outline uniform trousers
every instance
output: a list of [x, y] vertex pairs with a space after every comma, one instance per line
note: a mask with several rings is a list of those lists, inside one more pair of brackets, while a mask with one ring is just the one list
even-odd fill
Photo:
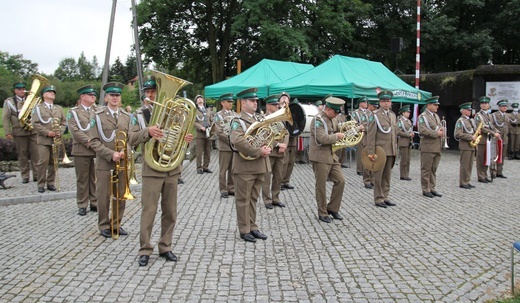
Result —
[[258, 227], [256, 223], [256, 204], [260, 193], [261, 187], [265, 177], [265, 173], [259, 174], [234, 174], [235, 186], [235, 198], [237, 217], [237, 221], [240, 234], [249, 233], [254, 230], [258, 230]]
[[[510, 148], [510, 152], [512, 152], [516, 153], [520, 152], [520, 134], [510, 134], [509, 143]], [[519, 127], [518, 125], [517, 127]]]
[[284, 158], [285, 158], [283, 171], [283, 175], [282, 184], [289, 184], [292, 173], [294, 167], [295, 159], [296, 161], [297, 146], [288, 146], [285, 152], [285, 154]]
[[208, 169], [208, 167], [210, 163], [211, 141], [209, 138], [197, 138], [196, 141], [196, 153], [197, 169]]
[[359, 173], [363, 172], [364, 171], [362, 161], [361, 162], [362, 156], [362, 151], [365, 146], [361, 141], [356, 147], [356, 155], [355, 153], [356, 161], [356, 172]]
[[159, 254], [172, 251], [172, 245], [173, 231], [176, 223], [177, 215], [177, 200], [178, 180], [180, 173], [175, 175], [163, 177], [142, 177], [142, 212], [140, 224], [140, 244], [139, 255], [151, 255], [153, 251], [153, 246], [151, 243], [152, 230], [160, 197], [161, 211], [161, 231], [158, 246]]
[[411, 148], [408, 146], [401, 146], [399, 147], [400, 161], [400, 177], [403, 178], [408, 178], [409, 176], [410, 161], [411, 153]]
[[472, 169], [475, 157], [475, 150], [461, 150], [460, 153], [460, 161], [459, 182], [459, 186], [463, 186], [469, 184], [471, 179]]
[[421, 186], [423, 192], [430, 192], [436, 190], [436, 171], [438, 167], [441, 158], [441, 154], [439, 153], [421, 152]]
[[504, 144], [502, 146], [502, 162], [496, 164], [497, 169], [496, 174], [499, 175], [503, 175], [504, 160], [505, 160], [504, 154], [505, 154], [507, 146], [508, 145]]
[[268, 204], [280, 202], [279, 196], [281, 189], [281, 183], [283, 175], [284, 161], [285, 157], [270, 157], [271, 168], [271, 172], [265, 172], [265, 179], [262, 185], [262, 196], [264, 204]]
[[[315, 193], [318, 211], [318, 216], [328, 216], [328, 210], [336, 212], [339, 212], [345, 184], [344, 176], [341, 167], [340, 163], [329, 164], [311, 161], [315, 177]], [[326, 188], [327, 179], [333, 182], [330, 201], [327, 205]]]
[[234, 192], [234, 182], [232, 169], [233, 165], [233, 151], [219, 151], [219, 189], [221, 193]]
[[395, 163], [395, 156], [387, 156], [385, 164], [382, 169], [376, 172], [373, 172], [374, 190], [374, 203], [380, 203], [389, 200], [390, 185], [392, 172], [392, 169]]
[[[487, 178], [488, 178], [487, 173], [489, 166], [487, 165], [483, 165], [485, 164], [486, 144], [478, 144], [477, 147], [477, 151], [476, 155], [477, 159], [476, 163], [477, 173], [478, 180], [483, 180]], [[485, 137], [481, 139], [485, 140]]]
[[87, 208], [90, 200], [90, 207], [97, 207], [96, 188], [96, 174], [94, 156], [74, 156], [74, 160], [75, 170], [77, 180], [76, 184], [77, 188], [77, 204], [78, 208]]
[[22, 179], [30, 179], [30, 171], [32, 168], [33, 174], [33, 178], [37, 180], [38, 151], [36, 135], [31, 135], [27, 136], [13, 136], [13, 139], [16, 146], [17, 153], [20, 170]]
[[38, 177], [38, 187], [44, 187], [45, 184], [50, 185], [54, 185], [55, 181], [56, 174], [54, 166], [54, 158], [52, 150], [52, 145], [37, 145], [38, 153], [37, 175]]
[[[98, 227], [100, 231], [112, 228], [111, 227], [110, 204], [111, 189], [110, 185], [114, 187], [113, 193], [116, 194], [115, 183], [112, 184], [111, 172], [106, 170], [97, 170], [97, 179], [98, 181], [96, 191], [96, 195], [98, 203]], [[118, 175], [118, 183], [120, 199], [116, 207], [115, 198], [112, 202], [112, 212], [117, 208], [118, 212], [117, 214], [113, 213], [114, 219], [117, 215], [117, 219], [114, 223], [121, 227], [121, 223], [125, 210], [126, 200], [121, 199], [124, 195], [125, 191], [124, 176], [125, 171], [121, 171]]]

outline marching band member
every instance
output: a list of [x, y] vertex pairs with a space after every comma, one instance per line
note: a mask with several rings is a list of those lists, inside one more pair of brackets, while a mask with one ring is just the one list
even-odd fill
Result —
[[[508, 121], [509, 119], [509, 115], [507, 112], [508, 100], [501, 100], [497, 102], [499, 110], [492, 114], [491, 115], [491, 120], [493, 125], [500, 134], [500, 136], [502, 139], [502, 144], [500, 152], [501, 153], [500, 158], [503, 160], [499, 163], [496, 163], [496, 175], [492, 176], [495, 172], [491, 172], [491, 166], [490, 169], [490, 173], [492, 177], [507, 178], [503, 173], [503, 169], [504, 163], [503, 159], [504, 152], [507, 148], [508, 141], [509, 125]], [[497, 146], [497, 152], [500, 150]]]
[[474, 122], [471, 118], [472, 109], [471, 106], [471, 102], [467, 102], [459, 105], [461, 116], [457, 121], [454, 133], [454, 138], [459, 141], [460, 159], [459, 182], [459, 187], [461, 188], [470, 189], [475, 187], [470, 183], [473, 165], [475, 157], [475, 148], [470, 145], [470, 142], [475, 141], [478, 134], [475, 134], [475, 127]]
[[[55, 183], [56, 177], [56, 173], [54, 165], [54, 157], [53, 150], [54, 138], [62, 136], [65, 129], [66, 120], [61, 106], [54, 104], [56, 93], [54, 85], [44, 87], [41, 91], [43, 102], [34, 108], [32, 116], [32, 121], [34, 128], [38, 134], [37, 138], [38, 156], [37, 174], [38, 178], [38, 192], [41, 193], [45, 192], [45, 186], [47, 183], [47, 189], [51, 191], [56, 191]], [[53, 128], [53, 119], [59, 120], [59, 131]], [[57, 145], [55, 148], [59, 148]]]
[[227, 123], [226, 118], [236, 116], [236, 114], [233, 110], [233, 94], [231, 93], [220, 95], [219, 100], [222, 106], [222, 110], [218, 112], [214, 119], [214, 124], [215, 132], [218, 138], [219, 146], [219, 189], [222, 198], [228, 198], [229, 195], [233, 196], [235, 195], [234, 180], [232, 168], [233, 160], [233, 152], [230, 147], [229, 142], [229, 137], [230, 125], [223, 125]]
[[[356, 147], [356, 171], [358, 175], [363, 175], [363, 165], [361, 159], [362, 151], [365, 146], [366, 148], [366, 132], [368, 123], [369, 111], [367, 108], [368, 106], [368, 99], [365, 95], [357, 100], [358, 105], [358, 109], [354, 110], [352, 114], [352, 118], [356, 121], [359, 126], [362, 126], [361, 130], [363, 131], [364, 135], [360, 143]], [[365, 188], [373, 188], [373, 186], [369, 183], [365, 183]]]
[[396, 206], [396, 203], [390, 201], [389, 196], [391, 180], [391, 171], [395, 161], [397, 146], [397, 138], [396, 131], [397, 125], [395, 113], [391, 111], [393, 93], [389, 91], [381, 91], [378, 95], [380, 108], [373, 113], [369, 120], [367, 135], [367, 150], [368, 158], [373, 161], [377, 161], [376, 146], [380, 146], [385, 151], [386, 157], [386, 162], [382, 169], [373, 173], [374, 187], [374, 202], [377, 207], [386, 208], [389, 206]]
[[509, 144], [509, 153], [510, 151], [509, 159], [511, 160], [516, 159], [520, 159], [520, 124], [518, 108], [519, 110], [519, 103], [513, 103], [512, 106], [513, 111], [509, 115], [509, 120], [508, 118], [509, 126], [510, 139]]
[[[296, 155], [298, 151], [297, 146], [299, 135], [297, 136], [289, 136], [289, 139], [287, 149], [285, 153], [284, 162], [284, 175], [282, 181], [281, 189], [294, 189], [294, 186], [290, 184], [290, 181], [296, 159]], [[289, 106], [290, 102], [290, 96], [287, 92], [283, 92], [278, 96], [278, 101], [281, 107]], [[293, 99], [293, 103], [298, 103], [298, 99]]]
[[[332, 223], [329, 214], [335, 219], [343, 220], [339, 213], [345, 182], [344, 176], [337, 156], [332, 150], [332, 145], [338, 141], [344, 138], [344, 134], [339, 131], [339, 127], [334, 118], [341, 112], [341, 107], [345, 104], [344, 100], [333, 97], [328, 97], [322, 110], [312, 119], [310, 129], [310, 136], [309, 159], [311, 162], [315, 177], [315, 193], [318, 211], [318, 219], [326, 223]], [[327, 179], [333, 182], [330, 201], [327, 205], [326, 188]]]
[[210, 163], [211, 143], [211, 139], [209, 138], [207, 130], [211, 125], [213, 121], [213, 112], [205, 108], [205, 99], [200, 95], [195, 96], [195, 102], [197, 106], [197, 114], [195, 122], [195, 126], [197, 131], [196, 142], [196, 150], [197, 174], [212, 173], [212, 171], [208, 168]]
[[409, 118], [411, 113], [409, 104], [400, 108], [399, 111], [400, 117], [399, 115], [397, 126], [398, 143], [400, 159], [400, 179], [403, 180], [410, 181], [409, 173], [411, 154], [411, 143], [414, 137], [413, 126], [412, 122]]
[[488, 112], [490, 105], [490, 98], [485, 96], [479, 97], [480, 106], [481, 110], [476, 114], [475, 120], [477, 127], [481, 122], [483, 125], [481, 130], [482, 138], [479, 142], [477, 149], [477, 170], [478, 182], [485, 183], [493, 181], [487, 176], [488, 166], [486, 162], [486, 152], [488, 141], [488, 137], [494, 136], [496, 138], [500, 138], [500, 133], [497, 132], [495, 126], [494, 128], [491, 122], [491, 118]]
[[91, 125], [90, 123], [95, 111], [95, 104], [97, 95], [92, 85], [87, 85], [78, 89], [79, 98], [79, 104], [75, 107], [69, 109], [67, 117], [67, 124], [73, 139], [72, 155], [74, 156], [74, 163], [77, 182], [76, 182], [78, 214], [81, 216], [86, 216], [86, 209], [90, 202], [90, 210], [96, 212], [97, 210], [96, 185], [96, 181], [95, 160], [96, 154], [94, 150], [90, 148], [90, 139], [87, 135]]
[[[110, 186], [116, 187], [111, 181], [112, 177], [111, 170], [115, 170], [117, 161], [121, 167], [126, 167], [125, 151], [117, 150], [115, 146], [117, 133], [121, 131], [127, 135], [130, 123], [130, 115], [124, 111], [120, 110], [121, 100], [121, 93], [124, 86], [122, 83], [114, 82], [110, 82], [103, 86], [105, 93], [105, 100], [106, 106], [101, 108], [96, 111], [94, 116], [91, 120], [91, 126], [89, 132], [90, 142], [90, 146], [96, 153], [96, 159], [97, 187], [96, 196], [98, 200], [98, 227], [102, 236], [106, 238], [110, 238], [113, 232], [123, 236], [129, 235], [122, 227], [117, 230], [111, 232], [111, 222], [109, 214], [110, 210], [110, 198], [111, 191]], [[121, 170], [117, 176], [118, 180], [119, 195], [124, 197], [125, 185], [125, 171]], [[117, 226], [121, 226], [121, 221], [124, 214], [126, 199], [120, 199], [118, 206], [118, 211]], [[127, 143], [127, 147], [131, 146]]]

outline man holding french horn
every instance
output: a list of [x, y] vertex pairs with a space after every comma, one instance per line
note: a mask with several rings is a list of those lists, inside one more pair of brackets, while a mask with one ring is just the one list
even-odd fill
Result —
[[196, 142], [196, 150], [197, 174], [212, 173], [212, 171], [208, 168], [210, 163], [211, 144], [210, 133], [210, 127], [213, 121], [213, 112], [205, 108], [205, 99], [200, 95], [195, 96], [195, 101], [197, 108], [197, 113], [195, 122], [195, 126], [197, 131]]

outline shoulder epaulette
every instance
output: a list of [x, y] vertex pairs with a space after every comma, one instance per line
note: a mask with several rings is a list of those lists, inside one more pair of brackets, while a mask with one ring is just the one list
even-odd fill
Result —
[[95, 109], [95, 114], [100, 114], [105, 110], [105, 106], [101, 106]]

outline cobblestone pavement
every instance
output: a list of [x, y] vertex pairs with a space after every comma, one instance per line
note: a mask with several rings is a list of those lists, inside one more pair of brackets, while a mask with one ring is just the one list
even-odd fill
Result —
[[[365, 189], [354, 168], [345, 168], [346, 184], [341, 212], [345, 219], [328, 224], [318, 221], [314, 195], [314, 179], [310, 164], [296, 164], [292, 182], [296, 189], [282, 191], [281, 197], [288, 207], [268, 210], [259, 203], [257, 221], [262, 231], [270, 237], [265, 241], [247, 243], [239, 239], [233, 198], [220, 199], [217, 178], [217, 152], [213, 151], [212, 174], [196, 175], [194, 162], [182, 172], [186, 183], [179, 188], [178, 220], [174, 233], [174, 252], [180, 259], [175, 263], [167, 262], [154, 251], [148, 267], [139, 267], [136, 260], [139, 242], [140, 198], [128, 203], [122, 226], [131, 234], [116, 240], [101, 238], [96, 226], [97, 215], [89, 211], [85, 217], [78, 216], [74, 196], [74, 168], [61, 168], [62, 192], [37, 195], [35, 182], [22, 185], [19, 178], [12, 178], [5, 182], [14, 188], [0, 191], [1, 243], [2, 269], [0, 273], [0, 302], [442, 302], [481, 302], [507, 292], [510, 284], [510, 249], [512, 242], [519, 239], [518, 219], [520, 215], [516, 187], [519, 183], [520, 161], [506, 161], [505, 174], [510, 178], [496, 180], [491, 184], [473, 183], [478, 187], [470, 190], [458, 188], [458, 152], [444, 152], [438, 172], [438, 191], [444, 194], [442, 198], [422, 197], [419, 176], [419, 153], [414, 149], [411, 172], [412, 181], [399, 181], [398, 166], [394, 167], [391, 196], [397, 207], [382, 209], [373, 206], [372, 190]], [[158, 240], [159, 223], [155, 222], [153, 240]], [[140, 188], [133, 187], [134, 194], [140, 196]]]

